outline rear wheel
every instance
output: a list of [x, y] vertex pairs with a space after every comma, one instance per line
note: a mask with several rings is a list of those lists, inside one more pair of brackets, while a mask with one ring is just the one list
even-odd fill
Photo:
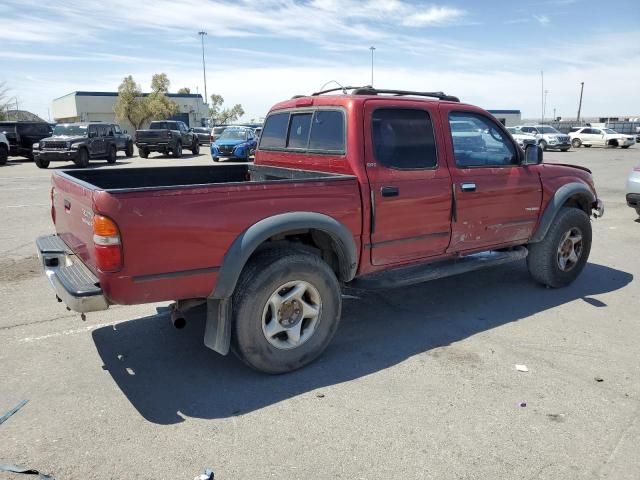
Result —
[[112, 164], [116, 163], [117, 159], [117, 149], [115, 145], [112, 145], [109, 150], [109, 154], [107, 158], [107, 163]]
[[77, 166], [81, 168], [85, 168], [89, 166], [89, 157], [88, 152], [86, 148], [81, 148], [78, 153], [78, 155], [74, 162]]
[[629, 145], [624, 145], [626, 146], [623, 146], [620, 148], [627, 149], [631, 146]]
[[126, 156], [128, 157], [132, 157], [133, 155], [134, 150], [133, 146], [133, 142], [128, 142], [126, 146], [125, 153]]
[[38, 168], [45, 169], [49, 167], [50, 161], [37, 157], [35, 157], [34, 160], [34, 162]]
[[148, 158], [150, 152], [148, 150], [144, 149], [139, 149], [139, 156], [142, 158]]
[[578, 138], [574, 138], [571, 143], [574, 148], [579, 148], [582, 144], [581, 140]]
[[556, 288], [568, 285], [579, 275], [587, 261], [590, 252], [592, 236], [590, 219], [585, 212], [577, 208], [563, 207], [558, 213], [544, 239], [540, 242], [528, 245], [529, 253], [527, 259], [527, 266], [532, 277], [541, 284]]
[[5, 144], [0, 144], [0, 165], [4, 165], [7, 163], [8, 159], [8, 149]]
[[193, 143], [191, 148], [192, 154], [197, 155], [199, 154], [199, 147], [200, 147], [198, 138], [194, 138]]
[[181, 142], [176, 142], [176, 143], [172, 150], [173, 156], [176, 158], [181, 158], [182, 156], [182, 146]]
[[233, 297], [233, 312], [232, 339], [234, 351], [241, 360], [258, 371], [274, 374], [290, 372], [309, 364], [323, 352], [335, 333], [339, 324], [341, 308], [341, 296], [339, 283], [333, 271], [321, 258], [303, 250], [291, 249], [274, 249], [259, 254], [245, 267]]

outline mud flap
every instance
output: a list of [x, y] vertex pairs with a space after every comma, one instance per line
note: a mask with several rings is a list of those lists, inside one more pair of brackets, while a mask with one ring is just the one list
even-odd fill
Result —
[[217, 299], [207, 298], [207, 311], [204, 338], [204, 342], [205, 346], [223, 355], [227, 355], [230, 349], [231, 327], [231, 298], [221, 299]]

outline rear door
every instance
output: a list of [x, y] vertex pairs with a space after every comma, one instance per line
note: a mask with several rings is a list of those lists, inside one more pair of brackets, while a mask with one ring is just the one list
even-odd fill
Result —
[[[463, 106], [442, 104], [442, 121], [448, 131], [447, 151], [455, 195], [455, 220], [453, 224], [451, 242], [448, 251], [457, 252], [479, 250], [530, 238], [537, 221], [542, 198], [542, 191], [538, 166], [521, 165], [519, 149], [505, 131], [494, 119], [480, 112], [465, 111]], [[475, 125], [477, 140], [469, 143], [468, 138], [457, 138], [455, 130], [449, 128], [451, 122], [469, 122]]]
[[365, 122], [365, 158], [368, 177], [371, 185], [372, 220], [371, 243], [371, 261], [373, 265], [384, 265], [412, 261], [445, 253], [450, 238], [452, 193], [450, 175], [444, 159], [438, 155], [442, 141], [439, 134], [437, 110], [431, 103], [399, 101], [396, 106], [385, 99], [366, 101], [364, 108]]
[[593, 128], [591, 130], [592, 134], [590, 135], [591, 139], [591, 143], [594, 145], [600, 146], [604, 146], [606, 143], [606, 137], [605, 133], [601, 129]]

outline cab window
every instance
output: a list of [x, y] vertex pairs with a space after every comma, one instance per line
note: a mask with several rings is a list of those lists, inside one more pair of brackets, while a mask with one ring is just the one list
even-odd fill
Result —
[[[495, 167], [517, 165], [519, 161], [515, 147], [511, 140], [494, 121], [480, 114], [464, 112], [450, 112], [449, 121], [456, 165], [460, 168], [479, 167]], [[469, 126], [462, 131], [454, 126], [463, 122]]]

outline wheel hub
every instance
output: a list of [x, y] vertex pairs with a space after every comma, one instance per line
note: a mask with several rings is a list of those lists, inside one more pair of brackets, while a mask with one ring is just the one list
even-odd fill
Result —
[[578, 228], [574, 227], [562, 235], [557, 252], [557, 263], [560, 270], [567, 272], [573, 269], [579, 261], [582, 255], [583, 250], [582, 233]]
[[300, 303], [296, 300], [292, 300], [284, 303], [282, 307], [278, 312], [278, 320], [283, 327], [291, 327], [298, 323], [302, 318], [302, 307]]

